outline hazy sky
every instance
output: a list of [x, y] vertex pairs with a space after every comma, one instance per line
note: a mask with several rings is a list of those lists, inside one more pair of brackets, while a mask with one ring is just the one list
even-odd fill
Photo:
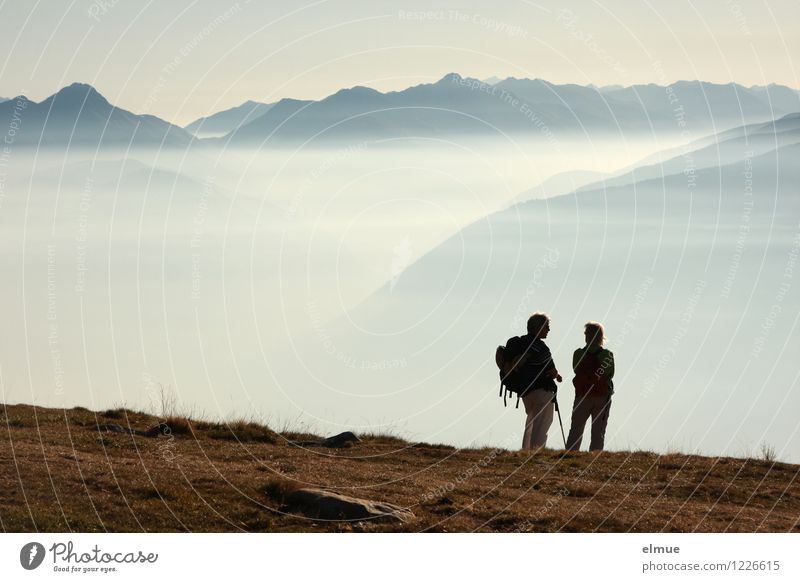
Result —
[[37, 101], [74, 81], [91, 83], [112, 102], [135, 112], [148, 112], [180, 124], [249, 99], [269, 102], [284, 97], [319, 98], [348, 86], [362, 84], [385, 90], [435, 80], [452, 71], [478, 78], [516, 76], [586, 84], [668, 83], [680, 79], [700, 79], [716, 82], [738, 82], [746, 85], [777, 83], [799, 88], [798, 71], [791, 55], [800, 55], [800, 3], [794, 0], [707, 0], [667, 2], [616, 0], [570, 2], [510, 0], [493, 4], [468, 0], [415, 2], [361, 1], [217, 1], [49, 0], [14, 2], [0, 0], [0, 95], [7, 97], [22, 93]]

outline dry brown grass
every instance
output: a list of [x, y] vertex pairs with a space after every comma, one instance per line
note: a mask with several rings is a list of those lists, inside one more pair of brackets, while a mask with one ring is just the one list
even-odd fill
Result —
[[206, 428], [206, 433], [209, 437], [224, 440], [230, 440], [245, 443], [253, 442], [274, 444], [278, 440], [276, 434], [266, 427], [260, 425], [251, 421], [239, 419], [223, 423], [218, 423], [212, 424]]
[[182, 416], [172, 415], [163, 419], [159, 419], [161, 423], [166, 424], [169, 428], [169, 432], [174, 435], [187, 435], [193, 433], [193, 426], [191, 420]]
[[[581, 453], [504, 451], [489, 448], [461, 450], [444, 445], [409, 444], [394, 436], [364, 435], [356, 447], [338, 450], [288, 446], [287, 437], [249, 420], [215, 423], [174, 415], [165, 419], [121, 408], [97, 413], [82, 409], [47, 409], [21, 405], [0, 407], [0, 530], [9, 531], [563, 531], [709, 532], [800, 531], [800, 466], [757, 459], [719, 458], [641, 452]], [[282, 500], [297, 486], [328, 487], [348, 495], [389, 502], [410, 509], [417, 518], [403, 525], [317, 521], [282, 512]], [[162, 421], [171, 426], [171, 433], [154, 438], [97, 432], [95, 424], [112, 422], [142, 431]]]

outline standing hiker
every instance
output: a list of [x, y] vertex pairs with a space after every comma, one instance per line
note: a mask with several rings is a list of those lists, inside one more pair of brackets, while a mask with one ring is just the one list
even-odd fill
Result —
[[505, 348], [505, 357], [513, 361], [514, 375], [520, 379], [521, 386], [517, 391], [524, 404], [526, 419], [522, 445], [522, 449], [535, 449], [546, 446], [547, 433], [553, 420], [554, 402], [556, 387], [555, 381], [561, 382], [562, 378], [554, 365], [550, 350], [542, 340], [547, 337], [550, 330], [550, 319], [545, 313], [534, 313], [527, 321], [527, 334], [509, 339]]
[[613, 391], [614, 359], [612, 352], [602, 347], [605, 339], [603, 325], [596, 322], [585, 323], [585, 347], [575, 350], [573, 357], [575, 396], [567, 445], [567, 450], [580, 450], [582, 437], [587, 420], [591, 417], [591, 439], [589, 451], [601, 451], [604, 447], [604, 441]]

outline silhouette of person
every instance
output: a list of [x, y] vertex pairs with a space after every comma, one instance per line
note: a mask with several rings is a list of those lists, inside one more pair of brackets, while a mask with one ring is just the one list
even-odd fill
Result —
[[521, 372], [528, 386], [521, 395], [526, 414], [522, 445], [522, 449], [536, 449], [546, 446], [547, 434], [553, 420], [554, 406], [553, 401], [557, 387], [556, 381], [561, 382], [562, 378], [555, 367], [550, 350], [544, 342], [550, 330], [550, 319], [546, 314], [538, 312], [530, 316], [527, 323], [527, 334], [510, 340], [507, 347], [514, 357], [519, 358], [517, 365], [521, 367]]
[[574, 351], [573, 361], [575, 396], [567, 445], [567, 450], [579, 450], [587, 420], [591, 417], [591, 438], [589, 450], [594, 451], [603, 450], [613, 391], [614, 361], [613, 353], [602, 346], [605, 340], [603, 324], [590, 321], [584, 325], [585, 346]]

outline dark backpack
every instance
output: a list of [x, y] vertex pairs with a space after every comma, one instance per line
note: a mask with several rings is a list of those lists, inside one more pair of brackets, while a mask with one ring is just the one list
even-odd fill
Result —
[[517, 395], [517, 402], [516, 407], [519, 408], [519, 400], [521, 396], [529, 387], [529, 382], [526, 382], [522, 372], [522, 366], [525, 362], [525, 355], [516, 354], [516, 350], [509, 349], [510, 345], [520, 341], [520, 337], [516, 336], [507, 341], [505, 346], [501, 345], [497, 347], [495, 355], [495, 362], [499, 369], [500, 385], [500, 389], [499, 396], [503, 397], [504, 406], [507, 406], [507, 397], [509, 393]]

